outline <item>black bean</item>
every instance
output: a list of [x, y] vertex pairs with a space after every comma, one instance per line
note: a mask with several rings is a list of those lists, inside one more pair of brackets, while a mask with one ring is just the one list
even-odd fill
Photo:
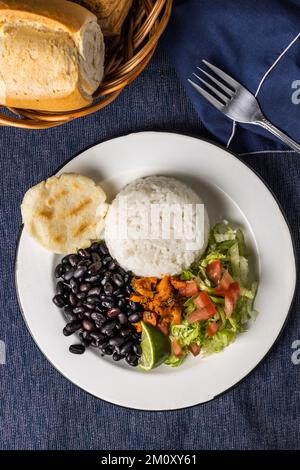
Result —
[[95, 287], [91, 288], [88, 292], [88, 296], [92, 296], [94, 295], [99, 296], [101, 292], [101, 288], [99, 287]]
[[84, 300], [83, 305], [86, 309], [93, 310], [94, 310], [95, 306], [95, 305], [85, 301]]
[[104, 285], [104, 293], [107, 295], [112, 295], [113, 291], [113, 289], [112, 285], [108, 282]]
[[65, 270], [65, 272], [71, 271], [69, 270], [73, 267], [69, 264], [65, 264], [64, 266]]
[[122, 325], [119, 323], [117, 323], [115, 329], [116, 327], [117, 332], [118, 331], [122, 329]]
[[78, 262], [77, 267], [85, 266], [86, 267], [90, 266], [91, 262], [91, 260], [87, 259], [82, 259], [82, 260]]
[[137, 313], [132, 313], [128, 316], [128, 320], [132, 323], [136, 323], [140, 321], [140, 315]]
[[124, 344], [125, 340], [122, 336], [114, 336], [109, 339], [109, 345], [114, 348], [117, 347], [119, 348]]
[[74, 293], [70, 293], [69, 297], [69, 301], [72, 306], [76, 306], [78, 300], [75, 294]]
[[127, 317], [124, 313], [120, 313], [118, 316], [119, 323], [122, 325], [123, 325], [127, 324], [128, 320], [127, 321]]
[[67, 303], [67, 300], [61, 295], [55, 295], [52, 300], [55, 305], [60, 308], [64, 307]]
[[99, 274], [98, 275], [90, 276], [86, 277], [85, 280], [86, 282], [93, 283], [98, 282], [101, 278]]
[[127, 355], [132, 349], [132, 345], [133, 345], [132, 341], [128, 340], [130, 341], [126, 341], [119, 350], [119, 353], [123, 355]]
[[115, 303], [114, 303], [113, 299], [111, 299], [107, 297], [105, 301], [104, 299], [102, 302], [102, 306], [109, 309], [114, 307]]
[[118, 266], [118, 270], [121, 275], [124, 276], [124, 280], [126, 281], [125, 276], [128, 276], [129, 278], [129, 274], [127, 274], [127, 272], [120, 266]]
[[141, 344], [134, 344], [133, 347], [133, 351], [136, 355], [140, 357], [142, 354], [142, 349], [140, 345]]
[[61, 261], [62, 264], [64, 265], [68, 265], [69, 263], [69, 255], [68, 255], [64, 257], [63, 257]]
[[69, 262], [72, 267], [73, 265], [73, 267], [77, 265], [79, 261], [79, 257], [75, 254], [72, 254], [68, 256], [68, 262]]
[[91, 256], [93, 263], [95, 263], [100, 262], [102, 265], [101, 260], [101, 258], [99, 254], [95, 252], [94, 251], [91, 255]]
[[126, 286], [126, 289], [125, 290], [127, 295], [130, 295], [132, 292], [132, 290], [131, 286]]
[[125, 300], [123, 298], [119, 298], [119, 300], [117, 302], [117, 306], [121, 309], [123, 309], [125, 306]]
[[101, 243], [99, 246], [99, 250], [102, 255], [106, 255], [108, 254], [108, 250], [106, 245], [105, 243]]
[[102, 313], [98, 312], [92, 312], [91, 315], [91, 319], [100, 324], [101, 325], [105, 323], [106, 322], [106, 318]]
[[99, 249], [99, 245], [101, 245], [97, 242], [93, 242], [91, 246], [90, 247], [90, 251], [95, 252], [97, 252]]
[[85, 292], [81, 292], [77, 294], [77, 298], [80, 300], [84, 300], [86, 298], [86, 294]]
[[106, 355], [112, 355], [113, 353], [113, 349], [109, 346], [104, 347], [106, 348], [101, 347], [102, 352]]
[[56, 286], [56, 294], [61, 295], [63, 295], [65, 291], [65, 286], [63, 282], [61, 281], [59, 281]]
[[62, 276], [65, 272], [64, 266], [62, 264], [58, 264], [55, 269], [54, 274], [56, 278], [58, 278]]
[[124, 281], [121, 275], [119, 274], [114, 274], [112, 277], [112, 281], [114, 282], [116, 286], [120, 287], [124, 285]]
[[97, 345], [98, 347], [100, 343], [98, 343], [106, 338], [102, 333], [98, 332], [94, 332], [96, 331], [90, 333], [90, 337], [92, 338], [93, 342], [97, 343]]
[[65, 307], [63, 311], [65, 317], [68, 322], [70, 322], [76, 320], [77, 316], [73, 313], [72, 308], [68, 307]]
[[114, 292], [114, 296], [118, 297], [121, 296], [119, 297], [124, 297], [124, 291], [122, 289], [118, 288], [116, 289], [114, 289], [113, 294]]
[[139, 312], [143, 311], [143, 308], [141, 304], [131, 301], [129, 301], [129, 305], [133, 312]]
[[78, 254], [80, 257], [85, 259], [90, 257], [90, 256], [87, 250], [83, 249], [79, 249], [78, 252]]
[[89, 291], [91, 287], [89, 283], [81, 283], [79, 287], [79, 288], [81, 292], [85, 292]]
[[103, 286], [110, 280], [111, 276], [112, 275], [108, 272], [106, 272], [103, 277], [101, 281], [101, 283]]
[[78, 285], [75, 279], [71, 279], [70, 281], [70, 285], [71, 289], [74, 294], [77, 294], [79, 289], [78, 286]]
[[98, 296], [94, 295], [90, 296], [88, 296], [86, 300], [89, 303], [94, 305], [100, 303], [100, 298]]
[[84, 314], [83, 315], [84, 317], [89, 318], [91, 317], [91, 310], [85, 310]]
[[82, 278], [85, 274], [86, 273], [88, 268], [85, 266], [81, 266], [77, 268], [74, 273], [74, 277], [75, 279]]
[[116, 266], [116, 262], [113, 260], [109, 262], [107, 266], [107, 268], [110, 272], [111, 271], [115, 270]]
[[82, 323], [83, 328], [86, 330], [90, 332], [95, 330], [95, 326], [93, 322], [92, 321], [88, 319], [84, 319]]
[[129, 327], [123, 327], [121, 331], [120, 330], [120, 334], [124, 337], [128, 337], [132, 335], [133, 333], [133, 329]]
[[111, 308], [107, 310], [107, 314], [108, 318], [112, 318], [117, 316], [121, 313], [119, 308]]
[[128, 353], [130, 354], [127, 354], [125, 359], [127, 363], [131, 366], [136, 367], [138, 364], [138, 360], [137, 356], [133, 353]]
[[63, 277], [65, 281], [70, 281], [73, 276], [75, 272], [75, 268], [72, 268], [64, 274]]
[[83, 354], [85, 351], [85, 346], [82, 344], [74, 344], [69, 347], [69, 351], [74, 354]]
[[104, 347], [108, 346], [109, 341], [109, 337], [108, 339], [105, 335], [103, 338], [99, 339], [99, 345], [100, 349], [101, 347], [106, 348]]
[[99, 262], [96, 262], [91, 265], [90, 266], [88, 270], [88, 275], [92, 275], [93, 276], [97, 274], [100, 270], [102, 266], [102, 265], [101, 261], [97, 261]]
[[123, 357], [123, 356], [119, 354], [115, 351], [112, 356], [113, 360], [116, 361], [120, 361]]
[[82, 339], [86, 340], [91, 341], [91, 337], [89, 332], [85, 330], [83, 331], [82, 332], [80, 336], [82, 337]]
[[73, 309], [73, 313], [77, 315], [80, 314], [84, 314], [85, 310], [84, 306], [78, 306]]
[[111, 336], [115, 328], [116, 322], [114, 319], [109, 319], [103, 324], [100, 331], [104, 334], [108, 336]]
[[105, 266], [112, 261], [112, 260], [111, 256], [107, 255], [109, 256], [104, 257], [102, 260], [103, 265]]
[[81, 323], [77, 321], [72, 321], [65, 326], [63, 330], [63, 334], [66, 336], [68, 336], [72, 335], [76, 331], [80, 329], [81, 325]]

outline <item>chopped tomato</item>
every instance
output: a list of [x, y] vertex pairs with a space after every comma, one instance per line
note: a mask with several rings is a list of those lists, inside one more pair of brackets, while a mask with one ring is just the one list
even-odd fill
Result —
[[177, 357], [179, 357], [179, 358], [183, 356], [183, 352], [181, 347], [176, 340], [173, 340], [171, 344], [173, 354]]
[[186, 281], [185, 286], [186, 287], [183, 287], [179, 288], [179, 292], [181, 296], [186, 297], [191, 297], [197, 294], [199, 291], [197, 283], [194, 281]]
[[206, 309], [208, 312], [210, 316], [214, 316], [216, 312], [216, 308], [206, 291], [204, 291], [199, 294], [199, 295], [194, 301], [195, 305], [200, 309]]
[[227, 318], [231, 316], [235, 308], [240, 295], [240, 287], [238, 282], [233, 282], [230, 286], [225, 295], [225, 301], [224, 310], [226, 314]]
[[207, 320], [213, 316], [208, 310], [207, 308], [198, 308], [189, 315], [187, 319], [190, 324], [194, 323], [197, 321], [203, 321]]
[[189, 347], [188, 348], [193, 355], [194, 357], [195, 355], [195, 357], [199, 355], [201, 348], [197, 343], [191, 343]]
[[219, 327], [218, 323], [214, 322], [215, 323], [210, 323], [207, 328], [207, 335], [210, 337], [214, 336], [218, 330], [219, 328]]
[[225, 296], [225, 294], [229, 287], [232, 281], [231, 277], [228, 271], [226, 270], [223, 274], [223, 275], [218, 285], [214, 290], [214, 292], [216, 295]]
[[218, 284], [221, 279], [222, 275], [222, 264], [220, 260], [218, 259], [213, 261], [208, 264], [206, 269], [209, 279], [213, 281], [216, 284]]

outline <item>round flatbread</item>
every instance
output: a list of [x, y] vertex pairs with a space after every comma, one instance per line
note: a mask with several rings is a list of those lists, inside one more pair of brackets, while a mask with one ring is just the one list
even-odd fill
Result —
[[80, 248], [90, 247], [91, 240], [96, 239], [102, 229], [107, 206], [105, 202], [106, 196], [102, 188], [89, 178], [78, 174], [63, 174], [59, 176], [54, 176], [29, 189], [25, 195], [21, 207], [23, 222], [26, 229], [35, 240], [49, 251], [60, 254], [73, 252]]

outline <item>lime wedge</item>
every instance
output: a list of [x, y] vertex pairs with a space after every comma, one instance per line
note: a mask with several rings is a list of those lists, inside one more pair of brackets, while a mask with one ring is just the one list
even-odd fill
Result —
[[148, 371], [158, 366], [163, 363], [170, 353], [170, 342], [169, 338], [160, 331], [152, 326], [142, 322], [142, 334], [141, 341], [142, 355], [139, 362], [139, 365], [143, 370]]

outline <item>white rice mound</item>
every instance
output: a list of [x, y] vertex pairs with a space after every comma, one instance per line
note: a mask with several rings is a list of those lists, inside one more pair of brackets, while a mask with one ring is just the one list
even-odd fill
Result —
[[[202, 255], [207, 246], [209, 231], [209, 219], [204, 206], [204, 216], [202, 240], [198, 241], [191, 246], [184, 237], [178, 238], [178, 219], [171, 216], [170, 221], [169, 239], [162, 235], [162, 229], [158, 233], [149, 235], [149, 227], [155, 230], [161, 224], [164, 217], [160, 217], [159, 224], [150, 215], [150, 205], [168, 205], [180, 204], [180, 208], [185, 204], [203, 204], [202, 200], [193, 190], [183, 183], [173, 178], [162, 176], [150, 176], [133, 181], [120, 191], [110, 206], [105, 222], [105, 240], [111, 255], [125, 270], [132, 271], [136, 276], [148, 277], [152, 276], [161, 277], [166, 274], [175, 275], [190, 267], [193, 262]], [[196, 232], [195, 217], [191, 215], [190, 220], [191, 225]], [[124, 201], [127, 205], [124, 211]], [[182, 221], [187, 219], [182, 217]]]

